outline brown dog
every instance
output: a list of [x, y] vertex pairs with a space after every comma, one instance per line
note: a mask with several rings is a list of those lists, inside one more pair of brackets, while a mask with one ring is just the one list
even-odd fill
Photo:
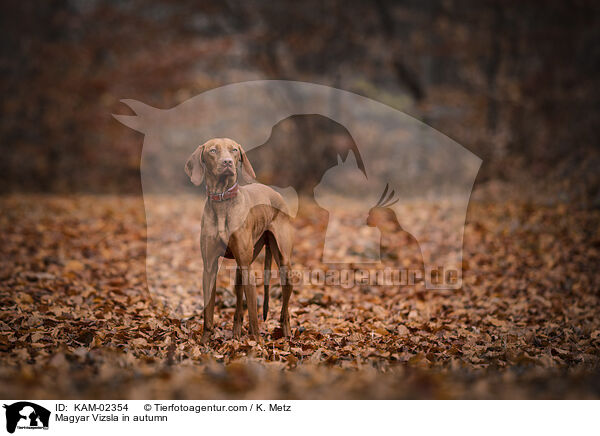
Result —
[[203, 282], [204, 304], [204, 323], [203, 342], [209, 340], [213, 325], [216, 280], [219, 257], [234, 258], [237, 263], [235, 284], [236, 308], [234, 317], [233, 336], [237, 339], [241, 334], [243, 315], [243, 293], [245, 296], [249, 315], [249, 335], [258, 340], [259, 333], [256, 290], [249, 273], [250, 266], [265, 245], [265, 288], [263, 318], [267, 318], [271, 259], [273, 255], [279, 268], [282, 287], [282, 306], [280, 319], [282, 331], [285, 336], [291, 335], [288, 305], [292, 291], [290, 266], [293, 237], [293, 231], [287, 207], [281, 195], [266, 185], [255, 183], [238, 186], [238, 163], [248, 177], [255, 179], [254, 171], [241, 146], [229, 138], [214, 138], [198, 147], [185, 163], [185, 171], [195, 185], [200, 185], [205, 178], [208, 198], [203, 213], [200, 241], [204, 267]]

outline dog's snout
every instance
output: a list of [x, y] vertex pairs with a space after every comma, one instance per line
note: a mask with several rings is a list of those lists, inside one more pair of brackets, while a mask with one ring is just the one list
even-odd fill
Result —
[[233, 159], [231, 158], [226, 158], [222, 160], [222, 164], [225, 166], [233, 166]]

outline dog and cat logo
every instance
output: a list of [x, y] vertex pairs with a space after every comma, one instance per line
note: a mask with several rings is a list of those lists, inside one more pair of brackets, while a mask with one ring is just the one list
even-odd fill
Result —
[[51, 412], [45, 408], [32, 402], [21, 401], [8, 405], [4, 405], [6, 417], [6, 429], [8, 433], [14, 433], [16, 429], [23, 430], [23, 429], [30, 430], [42, 429], [47, 430], [49, 427], [49, 423]]
[[[154, 265], [178, 264], [164, 248], [165, 241], [184, 239], [196, 231], [179, 220], [180, 227], [164, 229], [164, 219], [170, 210], [174, 214], [184, 213], [173, 206], [173, 199], [197, 193], [182, 168], [192, 152], [210, 138], [231, 138], [242, 146], [257, 175], [256, 181], [277, 190], [284, 198], [291, 216], [308, 216], [322, 224], [311, 237], [314, 258], [326, 264], [365, 264], [382, 272], [388, 266], [406, 270], [403, 261], [407, 256], [382, 252], [382, 241], [388, 228], [401, 229], [407, 240], [414, 241], [418, 269], [423, 269], [426, 289], [459, 289], [462, 285], [463, 235], [467, 210], [474, 182], [482, 161], [470, 151], [435, 129], [397, 109], [351, 92], [312, 83], [280, 80], [259, 80], [230, 84], [203, 92], [170, 109], [158, 109], [134, 100], [122, 100], [136, 115], [113, 115], [123, 124], [145, 135], [140, 166], [148, 230], [153, 235], [166, 235], [147, 241], [147, 281], [150, 291], [160, 296], [165, 285], [163, 275]], [[193, 273], [182, 272], [179, 286], [196, 280]]]

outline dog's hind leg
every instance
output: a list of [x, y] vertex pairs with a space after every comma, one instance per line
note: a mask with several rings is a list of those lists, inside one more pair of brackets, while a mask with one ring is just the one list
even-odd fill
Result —
[[290, 318], [288, 305], [293, 289], [291, 281], [292, 279], [292, 273], [289, 261], [287, 262], [282, 262], [282, 266], [280, 269], [282, 288], [282, 306], [280, 318], [281, 328], [284, 336], [288, 337], [291, 336]]
[[287, 337], [291, 336], [291, 332], [289, 312], [289, 302], [293, 289], [292, 282], [291, 259], [291, 253], [292, 249], [291, 242], [291, 238], [281, 238], [278, 242], [273, 235], [270, 235], [268, 243], [270, 244], [276, 262], [279, 268], [280, 278], [282, 289], [282, 305], [280, 319], [281, 327], [283, 335]]
[[265, 251], [264, 274], [264, 287], [263, 310], [263, 320], [266, 321], [268, 315], [269, 307], [269, 287], [271, 276], [271, 269], [272, 255], [271, 251], [269, 238], [266, 239], [265, 246]]
[[243, 308], [244, 293], [242, 283], [242, 278], [241, 269], [238, 267], [236, 267], [236, 271], [234, 288], [236, 297], [236, 308], [234, 316], [233, 335], [234, 338], [237, 339], [241, 336], [243, 321], [244, 306]]

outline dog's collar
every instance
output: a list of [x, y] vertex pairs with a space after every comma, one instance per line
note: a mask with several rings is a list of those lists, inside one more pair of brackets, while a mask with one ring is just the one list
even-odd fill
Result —
[[207, 190], [207, 195], [210, 200], [218, 202], [224, 201], [233, 198], [237, 196], [239, 189], [237, 181], [234, 185], [225, 191], [220, 193], [212, 193], [208, 192], [208, 187]]

